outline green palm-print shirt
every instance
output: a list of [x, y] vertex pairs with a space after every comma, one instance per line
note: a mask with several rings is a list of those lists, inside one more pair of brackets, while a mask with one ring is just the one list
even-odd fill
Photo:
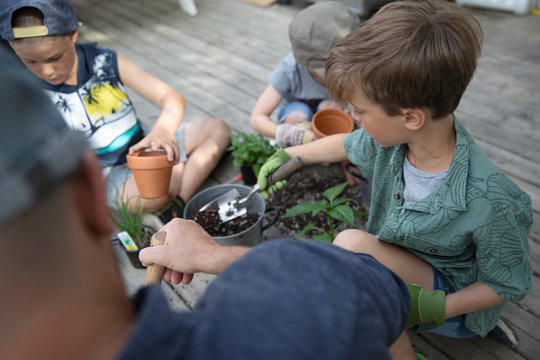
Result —
[[[457, 138], [453, 157], [447, 177], [439, 188], [424, 199], [403, 207], [403, 162], [408, 146], [381, 147], [362, 128], [346, 136], [344, 144], [349, 160], [357, 166], [363, 175], [372, 180], [372, 196], [367, 231], [380, 239], [403, 247], [432, 265], [447, 277], [455, 291], [462, 289], [475, 282], [481, 282], [490, 286], [499, 296], [509, 301], [519, 301], [531, 291], [532, 272], [528, 241], [528, 236], [532, 223], [531, 198], [507, 177], [476, 144], [461, 124], [454, 117], [454, 126]], [[495, 326], [505, 305], [498, 306], [467, 314], [465, 318], [465, 325], [472, 331], [482, 336]]]

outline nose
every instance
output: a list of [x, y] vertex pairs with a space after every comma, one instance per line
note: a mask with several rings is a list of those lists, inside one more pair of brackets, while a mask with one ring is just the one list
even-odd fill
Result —
[[42, 64], [41, 72], [43, 76], [44, 77], [49, 77], [53, 75], [55, 71], [54, 66], [51, 64], [44, 64], [43, 66]]

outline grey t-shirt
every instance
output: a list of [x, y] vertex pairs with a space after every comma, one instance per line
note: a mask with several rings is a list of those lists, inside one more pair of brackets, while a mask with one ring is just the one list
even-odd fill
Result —
[[269, 82], [283, 98], [277, 109], [277, 113], [288, 103], [300, 100], [309, 104], [310, 99], [318, 101], [331, 98], [326, 88], [314, 80], [306, 67], [297, 63], [291, 51], [280, 62], [276, 69], [269, 75]]
[[404, 180], [403, 205], [412, 204], [423, 199], [433, 192], [441, 185], [448, 174], [448, 168], [440, 173], [427, 172], [416, 168], [411, 164], [406, 156], [404, 157], [403, 172]]

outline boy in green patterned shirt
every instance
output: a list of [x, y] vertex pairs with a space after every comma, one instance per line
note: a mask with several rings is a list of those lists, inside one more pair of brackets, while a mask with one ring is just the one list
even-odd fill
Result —
[[[453, 114], [475, 70], [481, 47], [483, 32], [477, 20], [455, 4], [443, 1], [397, 2], [387, 5], [332, 49], [326, 65], [326, 84], [333, 98], [339, 101], [349, 101], [353, 109], [352, 115], [363, 128], [348, 135], [329, 136], [312, 143], [280, 150], [270, 158], [260, 171], [258, 182], [261, 189], [271, 193], [284, 185], [279, 183], [267, 189], [266, 176], [282, 163], [297, 155], [306, 164], [351, 160], [372, 182], [372, 197], [367, 231], [347, 230], [337, 235], [334, 244], [356, 252], [368, 253], [399, 275], [408, 285], [412, 303], [408, 326], [418, 331], [429, 331], [453, 337], [485, 336], [496, 324], [507, 301], [519, 301], [531, 291], [532, 271], [527, 237], [532, 223], [531, 199], [490, 161]], [[391, 350], [393, 358], [416, 359], [407, 335], [404, 331]]]

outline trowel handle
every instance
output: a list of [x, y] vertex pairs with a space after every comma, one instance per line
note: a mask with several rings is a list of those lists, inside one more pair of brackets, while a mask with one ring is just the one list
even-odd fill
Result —
[[[162, 279], [165, 270], [164, 266], [153, 264], [147, 267], [146, 274], [145, 285], [153, 283], [160, 283]], [[166, 231], [162, 230], [153, 234], [151, 240], [150, 245], [151, 247], [155, 246], [159, 246], [164, 244], [166, 239], [166, 235], [167, 235]]]
[[303, 164], [300, 157], [295, 157], [290, 160], [284, 163], [276, 169], [273, 173], [268, 176], [268, 184], [270, 185], [282, 180], [286, 179], [303, 166]]

